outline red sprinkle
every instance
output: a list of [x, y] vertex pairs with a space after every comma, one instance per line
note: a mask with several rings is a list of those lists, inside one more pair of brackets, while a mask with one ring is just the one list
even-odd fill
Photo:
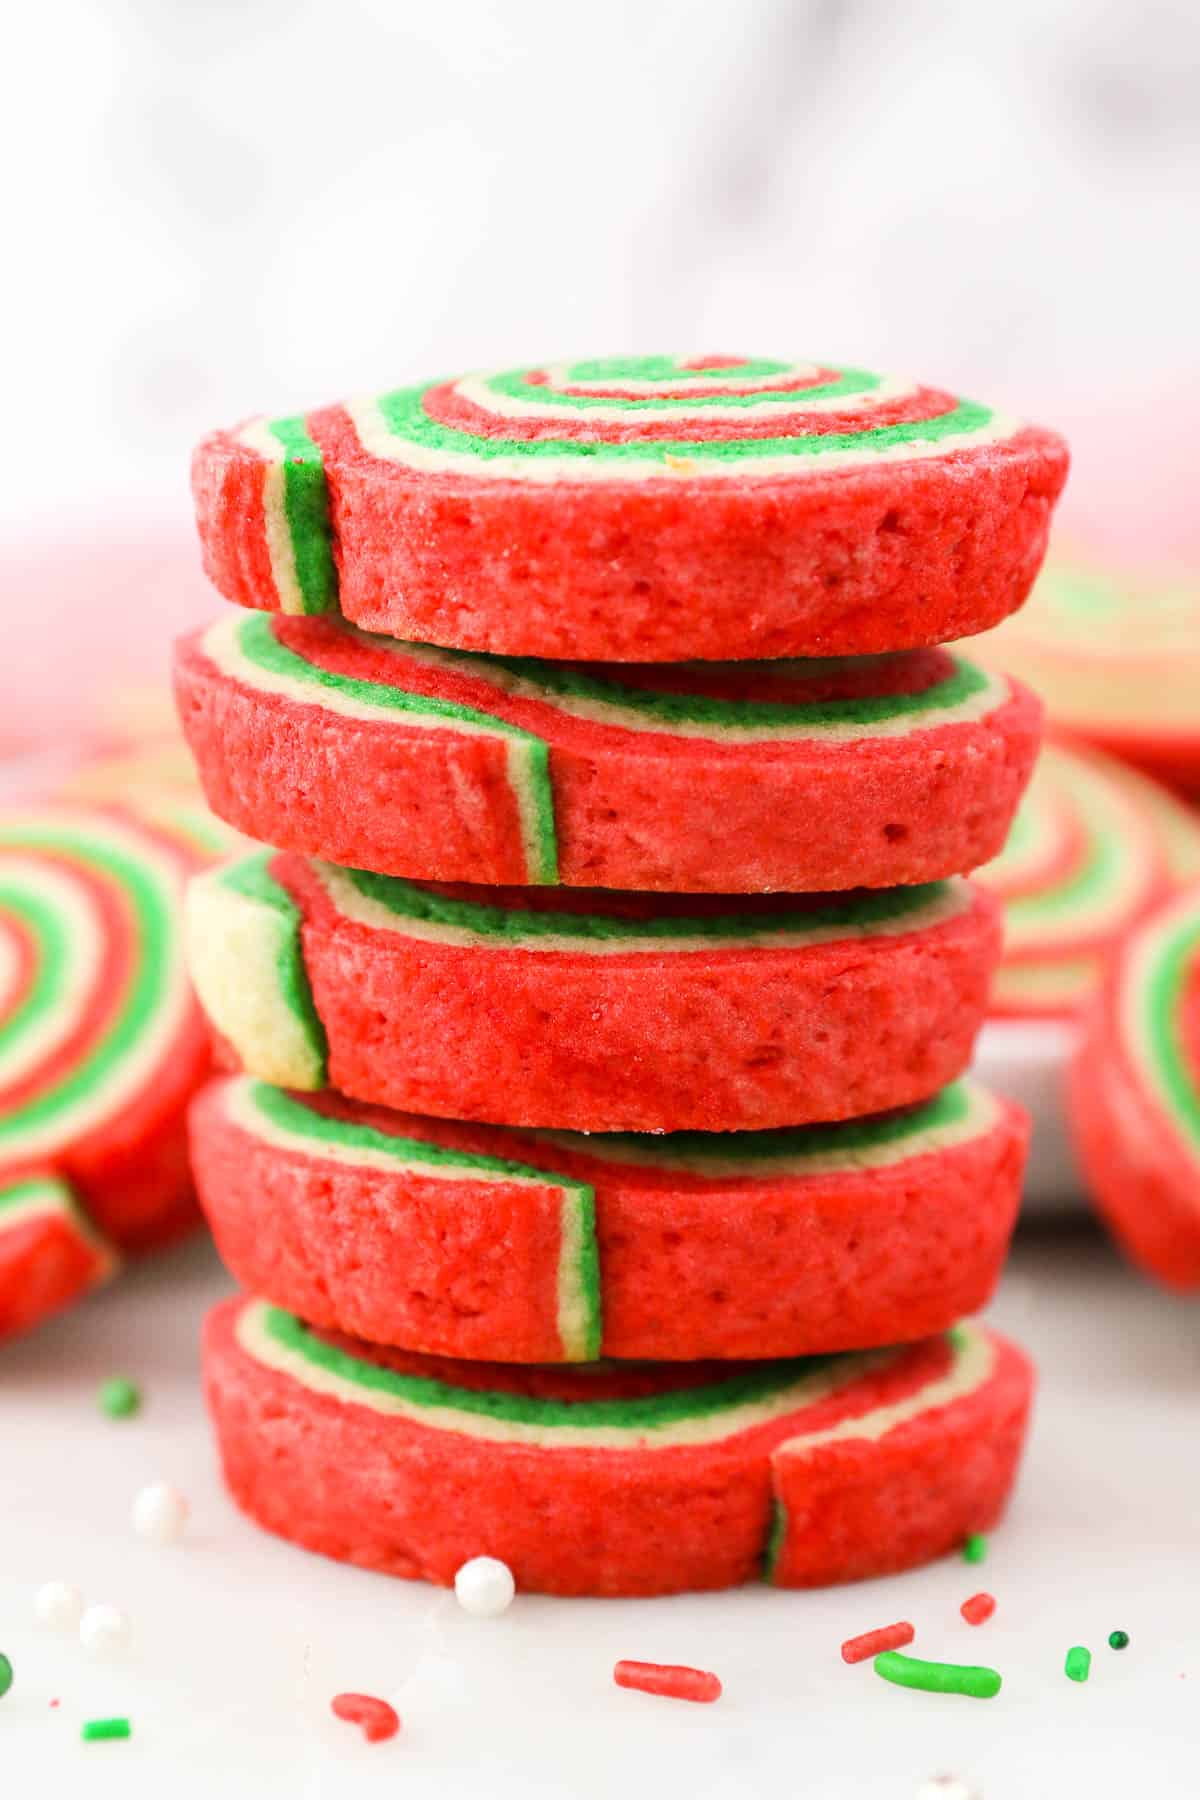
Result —
[[912, 1642], [915, 1635], [914, 1626], [905, 1620], [871, 1631], [845, 1641], [841, 1647], [842, 1658], [848, 1664], [854, 1664], [873, 1657], [879, 1653], [897, 1649]]
[[378, 1697], [356, 1693], [343, 1693], [333, 1697], [330, 1708], [339, 1719], [359, 1725], [368, 1742], [384, 1741], [397, 1734], [400, 1729], [400, 1718], [392, 1706]]
[[965, 1621], [973, 1625], [981, 1624], [990, 1618], [996, 1609], [996, 1599], [990, 1594], [983, 1591], [970, 1597], [961, 1604], [960, 1611]]
[[716, 1702], [722, 1692], [722, 1684], [715, 1674], [690, 1667], [621, 1660], [614, 1665], [614, 1679], [617, 1685], [653, 1694], [704, 1703]]

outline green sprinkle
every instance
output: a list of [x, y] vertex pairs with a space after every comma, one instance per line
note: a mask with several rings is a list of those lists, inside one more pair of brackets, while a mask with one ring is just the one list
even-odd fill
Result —
[[1109, 1634], [1108, 1642], [1111, 1648], [1118, 1650], [1124, 1649], [1129, 1645], [1130, 1639], [1129, 1633], [1121, 1629], [1116, 1629]]
[[1065, 1661], [1065, 1673], [1070, 1680], [1080, 1683], [1086, 1682], [1089, 1676], [1091, 1663], [1091, 1651], [1084, 1646], [1074, 1646], [1068, 1650]]
[[937, 1662], [914, 1658], [897, 1651], [882, 1652], [874, 1661], [875, 1672], [886, 1680], [900, 1686], [932, 1692], [964, 1695], [977, 1698], [992, 1698], [1001, 1690], [1002, 1678], [998, 1671], [989, 1667]]
[[98, 1398], [101, 1411], [111, 1418], [120, 1419], [134, 1416], [141, 1408], [141, 1393], [136, 1384], [122, 1376], [112, 1376], [101, 1385]]
[[0, 1697], [6, 1694], [13, 1684], [13, 1671], [10, 1659], [0, 1652]]
[[966, 1563], [976, 1565], [985, 1561], [988, 1549], [988, 1541], [985, 1535], [978, 1533], [971, 1533], [965, 1540], [962, 1547], [962, 1553], [963, 1559]]
[[132, 1733], [131, 1721], [126, 1717], [113, 1717], [89, 1720], [83, 1723], [80, 1734], [82, 1740], [86, 1742], [122, 1739], [128, 1739]]

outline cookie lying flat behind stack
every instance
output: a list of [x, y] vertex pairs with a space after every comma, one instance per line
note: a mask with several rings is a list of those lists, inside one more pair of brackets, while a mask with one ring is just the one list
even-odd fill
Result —
[[1103, 989], [1086, 1016], [1082, 1043], [1071, 1072], [1070, 1108], [1076, 1143], [1094, 1200], [1126, 1251], [1145, 1269], [1170, 1286], [1189, 1291], [1200, 1285], [1200, 887], [1193, 887], [1167, 901], [1128, 932], [1114, 953]]
[[34, 804], [0, 814], [0, 1337], [24, 1329], [64, 1306], [112, 1270], [119, 1250], [141, 1251], [172, 1239], [197, 1220], [186, 1154], [185, 1120], [188, 1100], [209, 1071], [208, 1037], [186, 979], [177, 917], [187, 872], [197, 864], [178, 844], [114, 810]]
[[1050, 559], [1024, 612], [979, 644], [980, 653], [990, 667], [1010, 667], [1045, 696], [1053, 724], [1196, 796], [1200, 793], [1200, 571], [1194, 566], [1131, 569], [1105, 560], [1055, 553]]

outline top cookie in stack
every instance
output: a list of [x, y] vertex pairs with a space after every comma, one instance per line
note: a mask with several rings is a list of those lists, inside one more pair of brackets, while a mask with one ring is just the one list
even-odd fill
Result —
[[221, 593], [244, 605], [302, 615], [335, 612], [366, 629], [439, 646], [546, 658], [646, 662], [863, 654], [941, 643], [993, 626], [1022, 603], [1043, 557], [1050, 511], [1066, 477], [1067, 451], [1060, 437], [939, 389], [851, 369], [757, 359], [652, 357], [590, 361], [439, 381], [215, 434], [199, 447], [192, 472], [206, 569]]

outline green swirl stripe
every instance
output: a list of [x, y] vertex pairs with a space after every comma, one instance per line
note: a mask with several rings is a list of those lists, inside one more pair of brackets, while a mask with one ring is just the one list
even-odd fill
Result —
[[1134, 1047], [1154, 1089], [1195, 1152], [1200, 1152], [1200, 1073], [1191, 1057], [1185, 1038], [1184, 1004], [1200, 958], [1200, 902], [1191, 896], [1179, 907], [1173, 908], [1166, 921], [1143, 933], [1140, 951], [1132, 952], [1125, 982], [1135, 1026]]
[[[610, 1165], [616, 1181], [663, 1169], [717, 1181], [849, 1174], [878, 1166], [889, 1166], [984, 1135], [998, 1124], [1002, 1112], [986, 1091], [966, 1082], [956, 1082], [925, 1103], [900, 1112], [827, 1125], [732, 1133], [679, 1132], [663, 1134], [526, 1130], [514, 1135], [501, 1127], [488, 1128], [501, 1149], [508, 1140], [521, 1156], [543, 1147], [575, 1155], [586, 1162]], [[244, 1076], [227, 1089], [226, 1108], [235, 1124], [278, 1146], [329, 1154], [352, 1165], [427, 1170], [437, 1176], [503, 1180], [573, 1191], [586, 1200], [588, 1234], [594, 1233], [594, 1187], [553, 1165], [451, 1147], [445, 1143], [384, 1132], [356, 1120], [324, 1115], [277, 1087]]]
[[[484, 385], [497, 396], [582, 412], [615, 407], [632, 414], [649, 410], [735, 410], [769, 404], [794, 413], [815, 401], [854, 396], [875, 391], [884, 378], [866, 370], [848, 369], [841, 371], [836, 379], [800, 389], [757, 387], [746, 393], [707, 393], [701, 396], [640, 395], [636, 397], [567, 393], [546, 384], [530, 381], [540, 370], [530, 367], [486, 376]], [[602, 374], [578, 375], [579, 366], [593, 371], [603, 365], [575, 365], [568, 373], [568, 378], [597, 382], [607, 378]], [[675, 371], [661, 378], [665, 387], [679, 381], [681, 375], [696, 375], [695, 371]], [[783, 365], [768, 369], [759, 364], [757, 374], [782, 373]], [[747, 381], [755, 378], [742, 370], [724, 370], [720, 374], [746, 374]], [[632, 379], [655, 379], [640, 370]], [[656, 363], [663, 359], [642, 359], [646, 363]], [[609, 376], [617, 386], [621, 377]]]
[[615, 386], [631, 381], [657, 383], [665, 387], [688, 381], [701, 385], [714, 379], [735, 379], [746, 382], [765, 381], [786, 375], [794, 365], [782, 360], [745, 358], [732, 363], [696, 364], [686, 366], [679, 357], [654, 355], [585, 359], [570, 364], [566, 372], [567, 380], [572, 383], [589, 384], [611, 383]]
[[[326, 1032], [317, 1011], [303, 955], [301, 934], [302, 914], [289, 893], [270, 873], [271, 851], [267, 850], [241, 859], [214, 872], [220, 886], [259, 908], [279, 924], [274, 950], [272, 974], [274, 988], [305, 1039], [315, 1046], [323, 1085], [328, 1054]], [[191, 892], [203, 892], [205, 883], [194, 881]]]
[[[123, 1062], [134, 1057], [171, 997], [174, 978], [174, 898], [148, 866], [116, 843], [27, 824], [16, 831], [0, 825], [0, 853], [36, 854], [40, 850], [68, 858], [107, 878], [122, 891], [132, 915], [128, 927], [133, 947], [131, 976], [114, 1018], [73, 1069], [0, 1117], [0, 1156], [18, 1154], [23, 1139], [64, 1119], [74, 1107], [93, 1098]], [[54, 956], [53, 929], [38, 948], [43, 966]], [[49, 924], [45, 918], [38, 919], [36, 906], [26, 914], [36, 927]], [[53, 1004], [50, 988], [44, 990], [43, 1004]]]
[[276, 1306], [263, 1306], [261, 1320], [265, 1336], [312, 1367], [326, 1371], [364, 1391], [394, 1397], [417, 1409], [451, 1411], [461, 1416], [466, 1431], [472, 1418], [531, 1426], [552, 1436], [557, 1429], [614, 1429], [633, 1438], [652, 1436], [684, 1421], [711, 1418], [784, 1393], [802, 1379], [843, 1362], [857, 1367], [856, 1357], [819, 1356], [783, 1359], [752, 1365], [725, 1379], [690, 1387], [669, 1388], [656, 1393], [599, 1399], [557, 1399], [504, 1390], [457, 1387], [438, 1379], [382, 1367], [327, 1343], [295, 1316]]
[[[276, 677], [340, 695], [390, 714], [448, 721], [504, 740], [521, 750], [520, 776], [514, 796], [525, 829], [528, 878], [531, 884], [554, 884], [558, 878], [557, 841], [548, 747], [537, 735], [483, 711], [439, 698], [413, 693], [393, 684], [330, 672], [280, 641], [272, 615], [258, 614], [236, 621], [236, 645], [251, 667]], [[490, 660], [460, 653], [467, 666]]]
[[727, 439], [704, 439], [607, 441], [554, 438], [526, 439], [484, 435], [433, 420], [426, 411], [426, 397], [442, 383], [397, 389], [378, 398], [376, 405], [390, 435], [399, 441], [438, 453], [459, 453], [485, 462], [504, 457], [611, 463], [651, 462], [669, 467], [672, 461], [750, 462], [771, 457], [817, 460], [841, 451], [885, 451], [909, 445], [937, 443], [945, 438], [982, 432], [996, 417], [992, 408], [964, 399], [947, 411], [930, 419], [830, 433]]
[[[493, 663], [552, 696], [620, 707], [653, 723], [712, 725], [714, 737], [724, 729], [775, 727], [782, 732], [840, 725], [865, 726], [960, 707], [991, 686], [990, 678], [983, 670], [956, 656], [947, 675], [920, 691], [796, 702], [744, 699], [640, 689], [528, 658], [479, 658], [475, 660]], [[771, 663], [742, 665], [771, 675]], [[810, 672], [819, 675], [822, 664], [814, 660]]]
[[321, 452], [301, 416], [270, 420], [267, 428], [283, 451], [284, 510], [293, 553], [295, 576], [306, 614], [320, 614], [337, 608], [338, 578], [333, 556], [328, 483]]
[[67, 922], [43, 894], [5, 879], [0, 862], [0, 915], [15, 921], [23, 929], [34, 949], [33, 979], [14, 1007], [0, 1019], [0, 1058], [6, 1057], [62, 1005], [71, 965], [71, 947]]
[[287, 1092], [262, 1081], [253, 1081], [248, 1092], [253, 1106], [270, 1124], [300, 1141], [321, 1145], [332, 1145], [371, 1152], [401, 1163], [426, 1165], [433, 1170], [468, 1174], [477, 1173], [545, 1185], [570, 1186], [591, 1198], [594, 1192], [588, 1184], [515, 1160], [457, 1149], [426, 1140], [384, 1131], [350, 1119], [328, 1116], [306, 1105]]
[[495, 906], [451, 897], [398, 877], [357, 870], [340, 871], [355, 890], [397, 918], [434, 926], [455, 928], [498, 941], [535, 941], [540, 938], [574, 939], [583, 947], [590, 942], [609, 942], [631, 937], [660, 940], [667, 945], [676, 938], [702, 938], [716, 941], [770, 937], [777, 934], [855, 933], [921, 913], [950, 896], [952, 884], [944, 881], [870, 892], [809, 909], [685, 916], [661, 916], [631, 919], [612, 916]]
[[[346, 675], [326, 669], [301, 647], [282, 644], [275, 615], [255, 615], [217, 623], [205, 641], [210, 654], [220, 657], [220, 637], [230, 633], [249, 668], [309, 690], [318, 705], [324, 691], [385, 712], [437, 718], [503, 736], [524, 748], [528, 785], [535, 798], [537, 880], [550, 883], [558, 878], [549, 746], [534, 733], [474, 707], [409, 691], [404, 686], [404, 660], [457, 672], [488, 684], [499, 695], [523, 698], [626, 729], [668, 730], [682, 725], [706, 728], [714, 740], [724, 733], [757, 732], [799, 737], [841, 727], [863, 729], [909, 719], [917, 729], [923, 716], [965, 710], [980, 696], [992, 693], [998, 706], [1004, 696], [1004, 684], [964, 659], [953, 657], [944, 676], [920, 690], [798, 701], [760, 700], [642, 688], [531, 658], [509, 657], [409, 644], [343, 627], [346, 636], [387, 654], [398, 662], [395, 682]], [[868, 659], [817, 659], [795, 670], [802, 678], [873, 663]], [[780, 668], [770, 663], [749, 663], [741, 670], [771, 678]]]
[[644, 1158], [669, 1164], [673, 1161], [702, 1164], [710, 1159], [727, 1164], [732, 1149], [751, 1175], [756, 1163], [772, 1164], [784, 1158], [822, 1160], [835, 1156], [852, 1166], [856, 1153], [910, 1142], [963, 1123], [971, 1113], [971, 1091], [961, 1080], [946, 1087], [932, 1099], [908, 1111], [820, 1125], [723, 1134], [683, 1131], [652, 1137], [636, 1133], [556, 1134], [556, 1142], [568, 1142], [582, 1154], [625, 1153], [631, 1165]]

